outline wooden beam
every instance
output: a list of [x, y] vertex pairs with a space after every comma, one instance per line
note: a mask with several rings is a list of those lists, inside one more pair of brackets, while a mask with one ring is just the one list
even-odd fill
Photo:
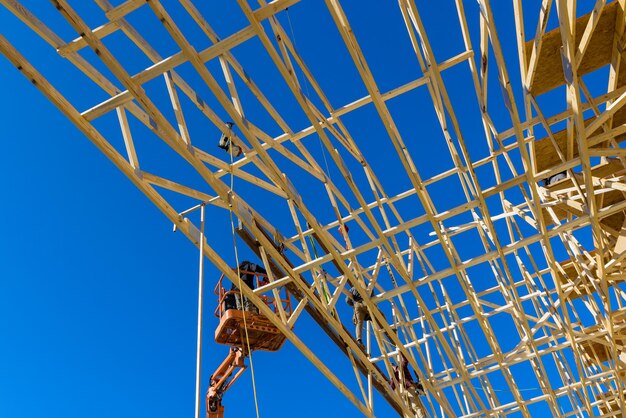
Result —
[[[591, 35], [585, 35], [585, 30], [591, 18], [594, 17], [593, 23], [596, 18], [593, 12], [578, 18], [575, 25], [576, 39], [575, 43], [576, 47], [589, 52], [584, 54], [578, 66], [578, 72], [581, 76], [596, 70], [608, 64], [611, 59], [611, 53], [615, 28], [615, 19], [617, 7], [617, 1], [604, 6]], [[541, 40], [542, 47], [536, 65], [534, 75], [529, 86], [529, 91], [536, 96], [554, 89], [566, 83], [561, 56], [561, 36], [558, 28], [545, 34]], [[534, 45], [534, 40], [526, 42], [527, 59], [530, 59]], [[586, 41], [581, 45], [582, 40]]]

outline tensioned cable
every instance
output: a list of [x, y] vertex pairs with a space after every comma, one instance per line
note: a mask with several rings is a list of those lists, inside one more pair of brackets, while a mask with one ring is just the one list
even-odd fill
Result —
[[[290, 16], [289, 8], [285, 8], [287, 18], [292, 40], [293, 38], [293, 46], [295, 53], [299, 55], [298, 50], [297, 41]], [[318, 142], [323, 158], [326, 170], [325, 171], [327, 178], [331, 180], [329, 165], [327, 160], [326, 151], [322, 143], [321, 139], [318, 134]], [[326, 279], [324, 275], [322, 282], [322, 290], [328, 304], [331, 299], [329, 295], [329, 291], [327, 288]], [[305, 74], [303, 74], [303, 83], [305, 88], [307, 100], [311, 101], [310, 96], [309, 85], [308, 80]], [[312, 236], [309, 234], [310, 241], [315, 257], [318, 258], [316, 247]], [[299, 82], [298, 74], [295, 70], [294, 73]], [[336, 315], [336, 308], [332, 314]]]
[[[293, 39], [293, 46], [295, 51], [299, 56], [296, 37], [293, 28], [289, 12], [289, 8], [284, 9], [286, 12], [292, 39]], [[323, 146], [321, 139], [318, 134], [318, 141], [323, 157], [326, 168], [326, 175], [330, 180], [330, 172], [325, 149]], [[308, 84], [308, 80], [305, 74], [303, 80], [307, 98], [310, 102], [310, 94]], [[295, 74], [299, 81], [298, 73], [294, 71]]]

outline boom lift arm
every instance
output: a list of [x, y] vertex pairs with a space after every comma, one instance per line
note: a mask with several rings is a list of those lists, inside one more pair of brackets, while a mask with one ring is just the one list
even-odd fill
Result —
[[247, 367], [244, 362], [247, 355], [241, 348], [235, 347], [231, 347], [229, 354], [226, 358], [213, 374], [211, 377], [211, 383], [208, 391], [206, 400], [207, 418], [223, 418], [224, 414], [224, 407], [221, 402], [223, 395], [241, 375]]

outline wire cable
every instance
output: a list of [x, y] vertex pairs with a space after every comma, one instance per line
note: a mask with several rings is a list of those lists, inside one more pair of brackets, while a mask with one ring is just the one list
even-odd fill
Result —
[[[292, 39], [293, 39], [293, 45], [294, 49], [299, 56], [298, 52], [297, 40], [293, 29], [292, 22], [290, 17], [289, 8], [284, 9], [286, 12]], [[326, 175], [330, 180], [330, 172], [328, 163], [326, 155], [326, 151], [322, 143], [321, 139], [318, 135], [318, 142], [321, 150], [325, 165], [326, 169]], [[304, 75], [303, 79], [306, 93], [306, 97], [310, 102], [310, 94], [308, 85], [308, 81], [306, 75]], [[300, 79], [299, 78], [297, 72], [294, 71], [296, 78]]]
[[[299, 55], [298, 50], [297, 41], [290, 16], [289, 8], [285, 9], [291, 35], [291, 39], [293, 39], [293, 47], [296, 54]], [[325, 165], [325, 173], [328, 179], [331, 180], [329, 166], [326, 155], [326, 151], [322, 143], [321, 139], [318, 134], [318, 141]], [[329, 303], [331, 299], [329, 295], [329, 290], [327, 287], [325, 275], [323, 275], [321, 288], [327, 303]], [[306, 93], [305, 96], [310, 102], [310, 94], [307, 76], [303, 74], [303, 81]], [[309, 234], [310, 244], [317, 260], [318, 257], [313, 237]], [[298, 74], [295, 70], [294, 73], [299, 82]], [[333, 310], [333, 315], [336, 315], [336, 309]]]

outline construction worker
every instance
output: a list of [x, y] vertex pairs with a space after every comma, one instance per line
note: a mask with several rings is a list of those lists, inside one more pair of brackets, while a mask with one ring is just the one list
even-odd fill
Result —
[[218, 147], [224, 150], [229, 153], [231, 153], [233, 157], [239, 157], [242, 153], [242, 148], [239, 146], [233, 143], [232, 138], [234, 135], [232, 131], [233, 124], [231, 121], [226, 123], [228, 134], [223, 133], [220, 138], [218, 142]]
[[543, 186], [546, 187], [555, 183], [567, 177], [567, 175], [566, 171], [564, 171], [556, 174], [545, 179], [543, 179]]
[[[262, 267], [254, 263], [247, 261], [243, 261], [238, 268], [241, 281], [245, 283], [251, 290], [255, 289], [255, 278], [256, 274], [261, 274], [266, 275], [267, 271]], [[236, 284], [234, 282], [231, 287], [231, 291], [236, 291], [235, 296], [236, 309], [239, 310], [258, 312], [258, 308], [246, 297], [242, 297]]]
[[364, 321], [371, 321], [371, 317], [368, 310], [366, 306], [363, 302], [363, 298], [354, 287], [351, 287], [348, 292], [349, 294], [346, 298], [346, 303], [353, 307], [354, 311], [353, 316], [353, 322], [356, 327], [355, 332], [356, 339], [358, 344], [364, 347], [362, 340], [363, 327]]
[[425, 394], [423, 388], [418, 376], [417, 381], [414, 381], [408, 365], [408, 361], [404, 355], [400, 353], [401, 357], [400, 365], [393, 365], [393, 372], [394, 376], [391, 380], [391, 385], [392, 389], [396, 390], [396, 383], [402, 397], [406, 397], [413, 412], [418, 418], [422, 418], [424, 415], [418, 403], [418, 397]]

